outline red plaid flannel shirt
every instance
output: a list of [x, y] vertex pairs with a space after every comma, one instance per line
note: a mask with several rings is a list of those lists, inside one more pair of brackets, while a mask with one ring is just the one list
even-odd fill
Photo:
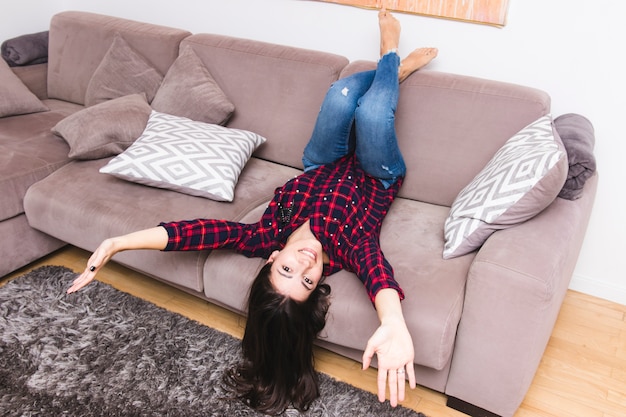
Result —
[[282, 249], [291, 233], [309, 219], [312, 232], [321, 243], [330, 260], [325, 266], [323, 274], [327, 276], [343, 269], [354, 272], [364, 284], [373, 303], [377, 292], [384, 288], [392, 288], [398, 291], [400, 298], [404, 299], [404, 293], [394, 278], [393, 269], [383, 254], [379, 244], [379, 239], [382, 222], [401, 186], [402, 178], [386, 190], [378, 180], [367, 175], [352, 154], [337, 161], [299, 175], [275, 190], [275, 195], [258, 223], [248, 224], [212, 219], [201, 219], [160, 224], [168, 231], [169, 241], [165, 250], [185, 251], [189, 250], [230, 249], [249, 257], [259, 257], [268, 258], [272, 251]]

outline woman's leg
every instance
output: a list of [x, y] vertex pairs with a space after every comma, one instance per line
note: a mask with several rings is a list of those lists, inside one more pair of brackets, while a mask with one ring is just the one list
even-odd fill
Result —
[[355, 113], [356, 141], [356, 155], [365, 171], [372, 176], [380, 179], [387, 188], [400, 177], [405, 175], [406, 167], [397, 142], [395, 127], [395, 114], [399, 93], [399, 85], [398, 72], [400, 65], [400, 57], [392, 51], [387, 53], [379, 60], [375, 76], [370, 88], [361, 98]]
[[406, 167], [397, 140], [395, 129], [395, 114], [399, 93], [399, 83], [403, 81], [412, 73], [429, 63], [437, 54], [437, 48], [421, 48], [414, 51], [401, 62], [397, 54], [400, 32], [400, 25], [397, 19], [383, 9], [379, 13], [379, 22], [381, 38], [381, 55], [374, 80], [369, 90], [361, 99], [355, 115], [356, 137], [356, 153], [357, 157], [368, 174], [380, 179], [387, 188], [406, 173]]
[[304, 150], [303, 163], [306, 171], [327, 163], [333, 162], [354, 150], [354, 136], [352, 131], [355, 115], [355, 111], [359, 100], [370, 87], [374, 78], [375, 70], [353, 74], [337, 81], [331, 85], [322, 104], [311, 138]]

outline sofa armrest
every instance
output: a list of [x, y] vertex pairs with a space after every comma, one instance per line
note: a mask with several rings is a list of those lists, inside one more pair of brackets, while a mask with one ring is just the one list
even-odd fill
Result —
[[534, 218], [515, 227], [494, 233], [479, 251], [469, 271], [463, 313], [460, 321], [449, 380], [446, 389], [448, 395], [503, 416], [512, 416], [520, 405], [532, 381], [551, 334], [577, 261], [590, 215], [597, 185], [597, 174], [587, 182], [583, 196], [573, 201], [558, 198], [545, 210]]
[[47, 86], [47, 74], [48, 64], [46, 63], [33, 65], [12, 67], [12, 70], [29, 89], [41, 100], [48, 99]]

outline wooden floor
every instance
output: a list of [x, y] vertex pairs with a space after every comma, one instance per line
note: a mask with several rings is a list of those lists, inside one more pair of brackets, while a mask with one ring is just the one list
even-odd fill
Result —
[[[534, 381], [516, 417], [626, 417], [626, 306], [602, 300], [569, 290], [548, 347]], [[99, 279], [119, 289], [238, 337], [242, 337], [244, 321], [241, 317], [111, 262], [99, 275]], [[375, 392], [376, 382], [375, 370], [361, 371], [360, 364], [322, 349], [316, 349], [316, 363], [320, 371], [365, 390]], [[462, 417], [466, 415], [445, 407], [446, 396], [418, 386], [416, 390], [408, 390], [409, 394], [403, 405], [434, 417]], [[90, 254], [72, 247], [67, 247], [0, 280], [4, 282], [41, 265], [63, 265], [77, 271], [82, 271]]]

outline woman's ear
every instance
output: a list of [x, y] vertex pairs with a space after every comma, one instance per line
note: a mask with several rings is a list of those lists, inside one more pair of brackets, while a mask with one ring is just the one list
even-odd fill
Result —
[[269, 257], [266, 262], [266, 264], [274, 262], [274, 261], [276, 257], [280, 252], [278, 250], [274, 250]]

